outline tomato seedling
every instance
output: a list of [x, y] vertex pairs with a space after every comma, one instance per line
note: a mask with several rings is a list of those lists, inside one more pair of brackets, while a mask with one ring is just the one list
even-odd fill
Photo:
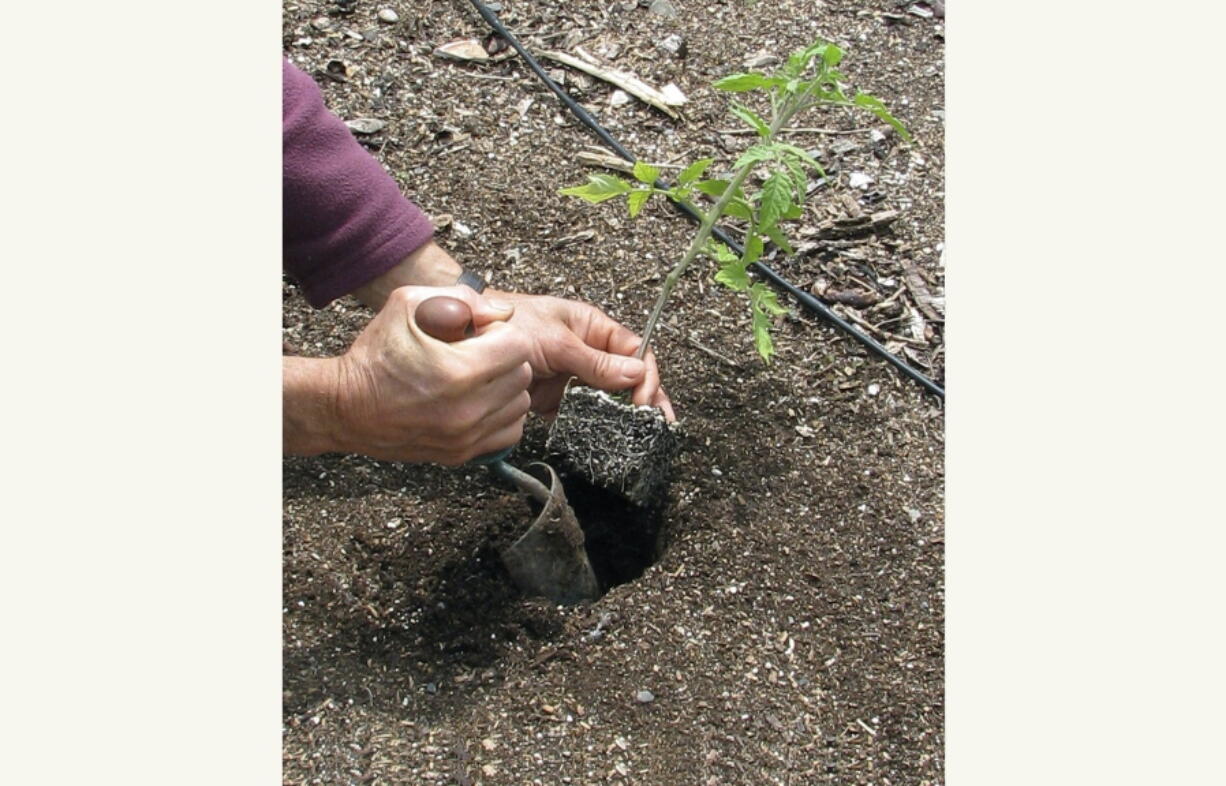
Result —
[[[770, 334], [771, 318], [786, 313], [773, 291], [761, 282], [751, 282], [746, 270], [761, 257], [767, 240], [788, 254], [794, 251], [779, 223], [801, 218], [810, 170], [826, 177], [818, 161], [810, 153], [780, 139], [794, 117], [815, 106], [851, 107], [870, 111], [897, 131], [904, 140], [911, 141], [909, 133], [878, 98], [859, 90], [850, 98], [845, 91], [846, 77], [837, 69], [844, 52], [833, 43], [819, 41], [795, 53], [773, 74], [753, 72], [732, 74], [713, 83], [714, 88], [734, 93], [763, 92], [769, 101], [769, 121], [743, 103], [732, 101], [729, 111], [755, 131], [759, 139], [737, 159], [728, 178], [702, 179], [715, 159], [700, 159], [685, 168], [671, 187], [659, 187], [659, 169], [642, 161], [634, 163], [633, 182], [611, 174], [590, 174], [587, 184], [564, 189], [560, 192], [595, 204], [625, 196], [630, 217], [636, 217], [651, 198], [658, 194], [693, 208], [702, 220], [686, 252], [667, 275], [647, 321], [637, 356], [643, 357], [673, 289], [696, 256], [705, 255], [719, 265], [714, 280], [748, 296], [755, 347], [766, 363], [775, 352]], [[745, 221], [744, 253], [738, 256], [724, 244], [710, 238], [713, 226], [724, 215]], [[746, 189], [750, 174], [764, 168], [766, 173], [757, 189]], [[694, 201], [702, 195], [716, 201], [705, 210]]]

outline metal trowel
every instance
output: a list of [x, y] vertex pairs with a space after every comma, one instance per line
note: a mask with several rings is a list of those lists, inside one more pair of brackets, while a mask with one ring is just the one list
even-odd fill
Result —
[[[533, 469], [547, 473], [549, 486], [505, 461], [513, 448], [509, 447], [501, 451], [473, 459], [471, 463], [488, 466], [493, 474], [509, 482], [538, 503], [542, 508], [525, 533], [500, 555], [515, 584], [526, 594], [545, 597], [558, 604], [573, 605], [599, 597], [599, 586], [587, 555], [584, 534], [565, 496], [559, 477], [549, 465], [539, 462], [529, 465]], [[421, 302], [413, 314], [417, 326], [428, 335], [441, 341], [456, 342], [473, 335], [471, 313], [467, 304], [455, 297], [437, 296]]]

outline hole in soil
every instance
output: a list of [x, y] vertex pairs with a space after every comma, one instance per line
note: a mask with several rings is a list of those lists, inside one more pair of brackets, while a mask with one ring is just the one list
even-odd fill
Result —
[[562, 475], [561, 479], [569, 502], [584, 533], [587, 555], [603, 594], [614, 587], [637, 579], [661, 556], [662, 548], [661, 534], [662, 518], [659, 508], [645, 509], [629, 502], [621, 495], [593, 485], [579, 477]]

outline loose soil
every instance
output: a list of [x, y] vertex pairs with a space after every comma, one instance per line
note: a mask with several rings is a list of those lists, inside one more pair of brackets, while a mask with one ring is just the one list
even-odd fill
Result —
[[[696, 264], [679, 288], [654, 349], [686, 436], [669, 495], [649, 537], [617, 541], [609, 500], [571, 488], [578, 515], [596, 526], [597, 570], [613, 588], [595, 603], [567, 609], [523, 597], [511, 586], [497, 555], [529, 522], [531, 508], [482, 469], [402, 465], [338, 455], [284, 460], [284, 782], [296, 784], [582, 784], [935, 784], [943, 782], [943, 404], [841, 333], [800, 309], [777, 325], [777, 360], [767, 367], [753, 353], [747, 305]], [[763, 50], [783, 56], [821, 36], [844, 45], [850, 81], [885, 100], [920, 142], [908, 148], [865, 115], [813, 112], [802, 125], [856, 133], [793, 135], [829, 167], [832, 182], [815, 192], [798, 229], [799, 255], [768, 260], [781, 274], [881, 331], [878, 337], [940, 382], [943, 377], [943, 19], [918, 16], [897, 2], [704, 2], [673, 0], [676, 18], [630, 2], [502, 2], [501, 18], [530, 47], [586, 51], [659, 87], [674, 82], [690, 99], [680, 123], [637, 101], [611, 106], [611, 86], [547, 63], [625, 146], [649, 161], [679, 165], [711, 155], [725, 168], [750, 142], [709, 84]], [[517, 58], [488, 64], [454, 63], [432, 55], [435, 46], [458, 38], [489, 38], [487, 26], [464, 0], [284, 3], [284, 51], [318, 80], [340, 117], [384, 119], [386, 128], [360, 139], [440, 226], [438, 241], [500, 288], [586, 299], [639, 330], [669, 264], [682, 252], [691, 227], [663, 204], [652, 204], [633, 222], [613, 203], [594, 208], [557, 194], [593, 172], [575, 156], [596, 143]], [[342, 353], [372, 314], [351, 299], [314, 312], [288, 281], [283, 288], [284, 340], [300, 354]], [[829, 222], [887, 209], [901, 216], [870, 234], [834, 236]], [[512, 461], [521, 465], [544, 456], [547, 426], [534, 418]], [[687, 42], [683, 58], [655, 46], [674, 32]], [[379, 9], [394, 8], [398, 23], [379, 22]]]

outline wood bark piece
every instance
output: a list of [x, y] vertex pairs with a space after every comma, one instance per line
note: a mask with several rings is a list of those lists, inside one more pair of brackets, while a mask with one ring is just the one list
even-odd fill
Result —
[[680, 114], [674, 107], [686, 103], [686, 98], [675, 87], [668, 93], [647, 84], [631, 73], [602, 66], [568, 53], [551, 50], [537, 51], [538, 56], [547, 58], [564, 64], [612, 84], [646, 103], [659, 109], [674, 119], [681, 120]]
[[914, 264], [906, 260], [902, 260], [901, 265], [903, 269], [903, 280], [910, 291], [919, 309], [930, 319], [937, 321], [943, 321], [944, 298], [937, 298], [932, 295], [919, 271]]
[[[630, 174], [633, 170], [634, 164], [615, 155], [596, 150], [585, 150], [578, 153], [575, 158], [582, 164], [614, 170]], [[681, 166], [647, 162], [659, 169], [680, 169]]]
[[884, 210], [872, 214], [824, 221], [818, 226], [818, 237], [823, 238], [831, 238], [850, 237], [866, 234], [877, 230], [891, 223], [899, 217], [901, 211], [893, 210]]

